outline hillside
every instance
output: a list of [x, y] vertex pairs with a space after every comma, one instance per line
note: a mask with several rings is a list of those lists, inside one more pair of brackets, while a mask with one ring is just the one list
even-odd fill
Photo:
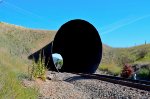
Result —
[[27, 98], [36, 99], [37, 97], [37, 92], [35, 89], [25, 88], [22, 86], [18, 78], [22, 77], [26, 77], [27, 73], [28, 67], [30, 63], [27, 58], [30, 54], [46, 45], [47, 44], [52, 41], [55, 35], [55, 31], [50, 31], [36, 30], [28, 29], [23, 27], [12, 25], [6, 23], [2, 23], [1, 21], [0, 26], [0, 77], [1, 75], [0, 84], [0, 99], [10, 99], [8, 98], [13, 97], [16, 99], [29, 99]]
[[131, 64], [132, 66], [136, 64], [150, 64], [150, 44], [143, 44], [145, 45], [141, 45], [127, 48], [113, 48], [106, 45], [103, 45], [103, 56], [102, 61], [100, 67], [101, 70], [108, 71], [115, 75], [118, 75], [121, 71], [121, 70], [125, 63], [126, 64]]
[[[52, 41], [55, 35], [56, 31], [38, 30], [30, 29], [5, 23], [1, 22], [0, 23], [0, 78], [1, 76], [0, 83], [0, 99], [9, 99], [7, 98], [13, 97], [16, 99], [21, 99], [19, 98], [25, 99], [29, 98], [33, 99], [37, 98], [37, 90], [29, 88], [24, 88], [20, 82], [20, 78], [25, 77], [27, 77], [28, 71], [28, 66], [32, 64], [30, 62], [27, 58], [30, 54], [38, 50], [44, 46]], [[102, 61], [100, 65], [100, 69], [106, 71], [108, 71], [115, 74], [119, 74], [122, 68], [124, 62], [125, 63], [133, 64], [140, 63], [150, 63], [150, 44], [149, 44], [138, 46], [127, 48], [113, 48], [103, 44], [103, 56]]]
[[136, 63], [145, 62], [150, 63], [150, 44], [144, 44], [146, 45], [142, 45], [126, 48], [113, 48], [106, 45], [103, 45], [103, 56], [102, 63], [110, 63], [112, 61], [116, 63], [117, 63], [118, 60], [116, 59], [120, 58], [124, 58], [122, 57], [127, 58], [128, 58], [128, 61], [125, 61], [131, 63]]

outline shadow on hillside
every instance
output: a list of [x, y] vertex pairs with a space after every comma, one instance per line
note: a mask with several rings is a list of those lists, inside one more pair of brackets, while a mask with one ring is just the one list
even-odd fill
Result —
[[38, 59], [39, 61], [40, 54], [42, 55], [40, 56], [45, 58], [45, 64], [46, 64], [48, 69], [54, 71], [56, 71], [55, 65], [54, 65], [52, 57], [52, 42], [51, 42], [45, 46], [32, 54], [28, 56], [29, 61], [30, 60], [34, 60], [37, 64]]

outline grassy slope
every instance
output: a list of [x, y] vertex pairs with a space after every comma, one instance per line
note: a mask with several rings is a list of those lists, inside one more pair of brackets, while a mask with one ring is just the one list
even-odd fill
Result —
[[[12, 25], [4, 23], [0, 23], [0, 78], [1, 76], [0, 83], [0, 99], [12, 99], [13, 96], [16, 99], [26, 99], [31, 98], [33, 99], [37, 97], [37, 93], [36, 89], [26, 88], [22, 86], [20, 81], [19, 80], [20, 76], [27, 75], [27, 69], [29, 65], [29, 61], [27, 60], [27, 56], [31, 54], [33, 52], [39, 49], [47, 44], [52, 41], [55, 34], [55, 31], [50, 31], [34, 30]], [[148, 43], [147, 45], [143, 45], [129, 48], [112, 48], [108, 46], [104, 45], [103, 46], [103, 57], [102, 62], [100, 66], [100, 69], [107, 70], [112, 73], [116, 74], [120, 73], [122, 66], [119, 61], [124, 58], [129, 58], [129, 60], [133, 60], [129, 63], [150, 62], [150, 46]], [[148, 51], [144, 57], [140, 59], [136, 58], [140, 51], [145, 49]]]
[[27, 56], [33, 52], [33, 51], [37, 50], [47, 44], [52, 41], [55, 34], [55, 31], [50, 31], [34, 30], [28, 29], [21, 27], [4, 23], [0, 23], [0, 78], [1, 76], [0, 83], [0, 99], [13, 99], [11, 98], [18, 99], [26, 99], [33, 98], [31, 99], [37, 98], [37, 91], [35, 90], [36, 89], [26, 88], [22, 86], [20, 80], [18, 79], [24, 75], [27, 75], [27, 69], [29, 65], [29, 61], [27, 60]]
[[[112, 48], [108, 46], [104, 45], [103, 48], [103, 57], [102, 62], [99, 68], [102, 70], [105, 70], [111, 72], [113, 74], [119, 74], [121, 71], [123, 64], [124, 63], [134, 64], [145, 63], [150, 63], [150, 44], [145, 44], [147, 45], [133, 46], [135, 47], [125, 48]], [[142, 57], [139, 57], [144, 54], [144, 53], [146, 54]]]

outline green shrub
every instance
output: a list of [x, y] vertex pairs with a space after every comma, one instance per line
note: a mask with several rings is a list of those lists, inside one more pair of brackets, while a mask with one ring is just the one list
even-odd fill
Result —
[[46, 79], [46, 71], [47, 69], [46, 68], [44, 56], [43, 59], [41, 53], [39, 56], [38, 62], [37, 60], [37, 64], [35, 61], [33, 61], [31, 69], [29, 67], [29, 71], [30, 79], [34, 79], [41, 78], [44, 82]]
[[139, 70], [139, 74], [138, 74], [141, 79], [150, 79], [150, 69], [144, 68], [143, 68]]

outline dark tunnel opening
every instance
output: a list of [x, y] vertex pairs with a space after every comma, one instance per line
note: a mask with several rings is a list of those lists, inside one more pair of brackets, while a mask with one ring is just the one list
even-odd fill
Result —
[[58, 31], [54, 39], [52, 51], [52, 53], [58, 53], [62, 55], [63, 59], [63, 65], [61, 70], [59, 71], [64, 72], [75, 72], [90, 73], [94, 73], [98, 67], [101, 60], [102, 54], [102, 43], [99, 35], [97, 30], [96, 29], [93, 25], [86, 21], [77, 19], [78, 20], [72, 20], [68, 22], [61, 26], [61, 27]]

